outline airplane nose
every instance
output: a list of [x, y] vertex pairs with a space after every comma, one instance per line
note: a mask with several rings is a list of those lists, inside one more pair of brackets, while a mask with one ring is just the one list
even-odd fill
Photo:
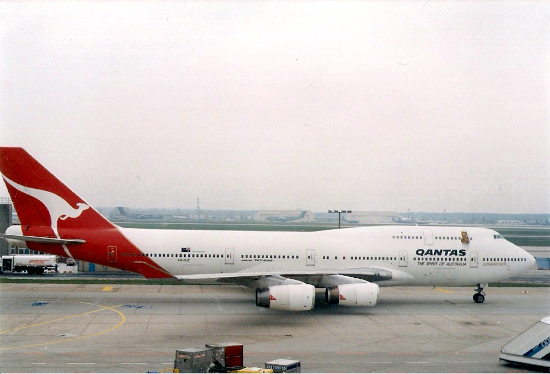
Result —
[[529, 269], [533, 269], [536, 268], [536, 258], [531, 255], [532, 254], [527, 253], [527, 260], [529, 265]]
[[526, 262], [524, 262], [525, 266], [522, 265], [522, 268], [526, 270], [536, 269], [536, 258], [534, 257], [528, 252], [524, 249], [518, 246], [514, 245], [516, 250], [516, 254], [526, 259]]

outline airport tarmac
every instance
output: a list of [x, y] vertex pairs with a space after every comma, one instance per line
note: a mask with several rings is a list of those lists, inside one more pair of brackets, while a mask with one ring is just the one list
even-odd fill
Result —
[[543, 317], [550, 315], [550, 287], [488, 287], [485, 304], [477, 304], [472, 301], [473, 287], [442, 288], [416, 287], [381, 288], [379, 304], [371, 308], [326, 307], [299, 313], [276, 311], [255, 307], [253, 290], [237, 286], [131, 285], [81, 284], [1, 283], [0, 288], [0, 372], [136, 372], [159, 371], [173, 366], [175, 350], [188, 347], [201, 347], [208, 343], [235, 342], [244, 344], [244, 365], [263, 367], [265, 362], [280, 358], [300, 360], [304, 372], [518, 372], [517, 368], [501, 365], [497, 356], [502, 346]]

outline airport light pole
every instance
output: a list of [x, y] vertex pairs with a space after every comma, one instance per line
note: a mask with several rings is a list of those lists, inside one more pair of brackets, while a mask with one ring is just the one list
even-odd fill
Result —
[[328, 210], [328, 213], [338, 213], [339, 226], [339, 230], [341, 227], [341, 213], [352, 213], [352, 211], [350, 210]]

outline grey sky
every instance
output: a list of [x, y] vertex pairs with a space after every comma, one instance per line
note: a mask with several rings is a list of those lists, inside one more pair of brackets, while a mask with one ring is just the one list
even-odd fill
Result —
[[[0, 3], [0, 145], [22, 146], [92, 205], [110, 206], [193, 208], [198, 196], [204, 209], [328, 209], [550, 213], [550, 2], [423, 2], [419, 1], [363, 2], [192, 2]], [[0, 195], [8, 195], [3, 185]]]

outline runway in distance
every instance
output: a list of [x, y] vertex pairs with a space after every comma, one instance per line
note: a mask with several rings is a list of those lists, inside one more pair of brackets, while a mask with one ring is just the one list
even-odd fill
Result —
[[301, 311], [313, 309], [315, 302], [315, 288], [325, 288], [325, 303], [349, 306], [373, 306], [378, 302], [379, 286], [409, 285], [436, 286], [477, 285], [474, 302], [484, 302], [483, 288], [489, 283], [510, 277], [534, 267], [535, 259], [529, 253], [509, 242], [494, 230], [474, 227], [404, 226], [397, 225], [350, 228], [311, 232], [261, 232], [194, 230], [162, 230], [122, 228], [110, 222], [60, 181], [22, 148], [0, 147], [0, 170], [20, 220], [21, 226], [10, 226], [2, 236], [12, 244], [40, 251], [139, 273], [148, 278], [174, 278], [195, 283], [231, 283], [256, 288], [256, 305], [279, 310]]

